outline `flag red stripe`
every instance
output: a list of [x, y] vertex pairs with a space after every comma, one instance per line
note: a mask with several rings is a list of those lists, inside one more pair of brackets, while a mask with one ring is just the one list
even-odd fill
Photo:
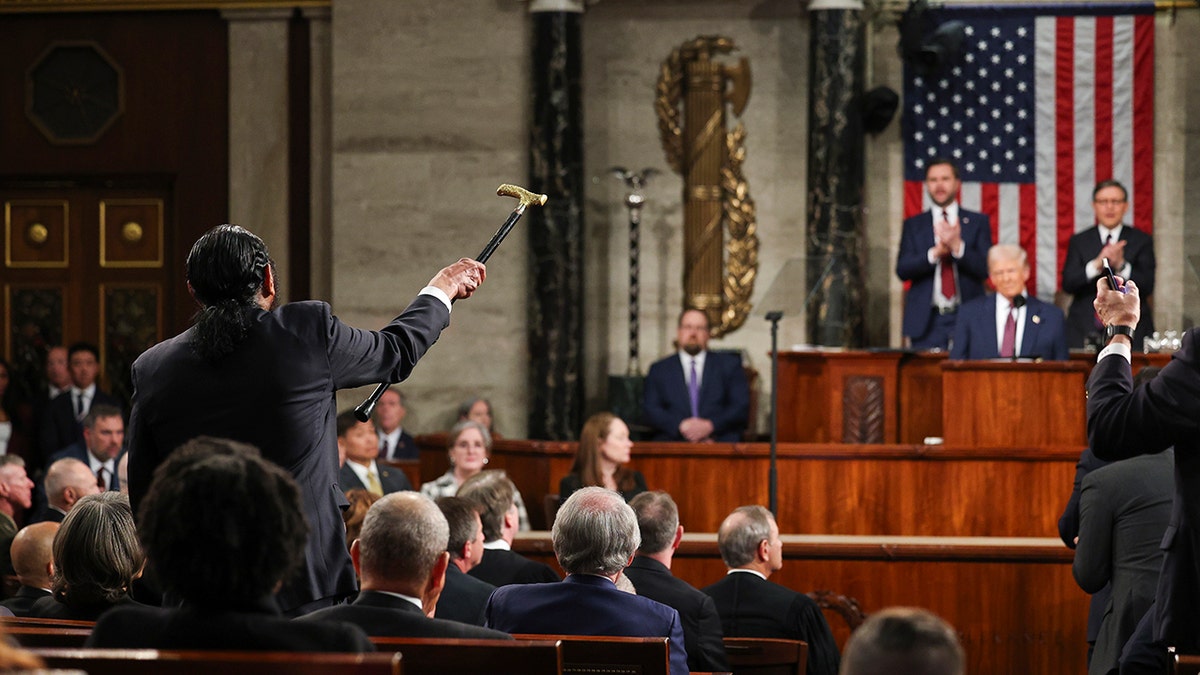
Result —
[[922, 204], [924, 184], [920, 181], [906, 181], [904, 188], [904, 216], [906, 219], [923, 211]]
[[1135, 18], [1134, 41], [1135, 48], [1133, 88], [1133, 118], [1133, 189], [1135, 200], [1134, 224], [1138, 229], [1149, 233], [1153, 232], [1153, 152], [1154, 125], [1153, 114], [1154, 80], [1154, 46], [1155, 36], [1153, 15], [1140, 15]]
[[980, 210], [990, 218], [991, 238], [992, 242], [999, 242], [999, 210], [1000, 206], [999, 201], [999, 188], [998, 184], [989, 182], [980, 183]]
[[1094, 148], [1095, 176], [1098, 181], [1110, 179], [1113, 174], [1113, 49], [1113, 17], [1100, 16], [1096, 18], [1095, 23], [1094, 93], [1095, 129]]
[[1074, 20], [1069, 17], [1061, 17], [1056, 20], [1055, 68], [1055, 92], [1056, 178], [1058, 235], [1059, 249], [1064, 251], [1069, 234], [1064, 238], [1064, 230], [1073, 230], [1075, 217], [1074, 190], [1074, 90]]
[[[1038, 257], [1037, 234], [1037, 196], [1036, 183], [1026, 183], [1019, 186], [1019, 235], [1020, 245], [1024, 248], [1028, 255], [1031, 272], [1027, 285], [1028, 292], [1033, 296], [1037, 296], [1037, 263]], [[1060, 259], [1057, 269], [1061, 269], [1062, 263]], [[1058, 250], [1064, 250], [1064, 256], [1066, 251], [1061, 246]]]

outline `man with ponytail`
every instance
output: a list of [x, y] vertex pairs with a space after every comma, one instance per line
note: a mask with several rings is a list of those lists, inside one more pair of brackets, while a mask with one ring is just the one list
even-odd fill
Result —
[[134, 397], [128, 432], [130, 497], [136, 514], [155, 468], [176, 448], [201, 434], [228, 438], [258, 446], [264, 456], [290, 472], [300, 485], [304, 513], [310, 527], [302, 570], [284, 581], [276, 599], [284, 612], [302, 614], [340, 601], [357, 590], [354, 571], [346, 549], [340, 509], [347, 503], [337, 481], [336, 390], [383, 382], [404, 380], [448, 324], [452, 300], [470, 297], [486, 275], [484, 265], [465, 258], [439, 271], [408, 307], [380, 331], [359, 330], [339, 322], [325, 302], [295, 302], [276, 308], [277, 284], [274, 265], [263, 239], [237, 225], [220, 225], [200, 237], [185, 261], [188, 289], [201, 307], [191, 328], [143, 353], [133, 364]]

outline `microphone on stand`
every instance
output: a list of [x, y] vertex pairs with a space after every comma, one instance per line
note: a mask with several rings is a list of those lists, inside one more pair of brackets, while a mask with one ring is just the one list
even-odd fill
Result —
[[[1017, 295], [1012, 299], [1011, 303], [1014, 310], [1018, 310], [1028, 304], [1024, 295]], [[1013, 363], [1017, 361], [1020, 350], [1014, 348], [1012, 357], [1011, 358]]]

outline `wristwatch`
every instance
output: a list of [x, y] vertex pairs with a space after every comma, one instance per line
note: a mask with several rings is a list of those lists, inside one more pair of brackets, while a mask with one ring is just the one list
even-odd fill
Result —
[[1126, 325], [1107, 325], [1105, 328], [1105, 341], [1106, 343], [1112, 340], [1116, 335], [1124, 335], [1130, 338], [1131, 342], [1133, 338], [1134, 328]]

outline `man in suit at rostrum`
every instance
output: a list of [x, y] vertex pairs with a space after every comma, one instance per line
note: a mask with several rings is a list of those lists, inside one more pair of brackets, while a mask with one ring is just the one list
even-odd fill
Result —
[[1074, 294], [1067, 315], [1067, 343], [1069, 348], [1083, 348], [1086, 341], [1102, 342], [1104, 327], [1092, 307], [1096, 281], [1105, 276], [1101, 261], [1106, 257], [1115, 274], [1136, 284], [1141, 297], [1140, 318], [1132, 344], [1133, 351], [1142, 352], [1144, 337], [1154, 332], [1153, 316], [1147, 304], [1154, 291], [1156, 275], [1156, 259], [1151, 235], [1122, 222], [1129, 206], [1126, 188], [1116, 180], [1106, 180], [1098, 183], [1093, 192], [1093, 206], [1096, 224], [1081, 231], [1070, 238], [1062, 270], [1061, 285], [1064, 292]]
[[934, 158], [926, 167], [925, 187], [933, 204], [932, 209], [911, 217], [904, 221], [895, 271], [900, 280], [911, 284], [905, 296], [902, 331], [911, 348], [919, 350], [937, 349], [946, 350], [953, 333], [959, 306], [984, 294], [983, 281], [987, 275], [986, 254], [993, 242], [988, 216], [958, 207], [957, 199], [961, 184], [957, 168], [950, 159]]
[[449, 322], [451, 300], [470, 297], [486, 275], [483, 265], [465, 258], [439, 271], [404, 312], [379, 331], [363, 331], [340, 322], [324, 302], [298, 302], [276, 308], [276, 279], [273, 263], [263, 239], [236, 225], [220, 225], [199, 238], [187, 257], [186, 274], [189, 290], [202, 307], [192, 328], [145, 351], [133, 364], [134, 397], [129, 429], [129, 491], [135, 514], [155, 468], [180, 444], [203, 433], [252, 443], [261, 449], [263, 456], [290, 471], [302, 487], [305, 514], [312, 526], [301, 572], [284, 584], [277, 599], [286, 613], [299, 614], [336, 603], [358, 590], [345, 542], [341, 508], [348, 504], [338, 484], [334, 391], [406, 378]]
[[746, 429], [749, 407], [749, 389], [739, 354], [724, 352], [711, 352], [707, 350], [710, 334], [709, 320], [706, 313], [697, 309], [687, 309], [679, 315], [676, 343], [679, 351], [652, 364], [644, 382], [643, 418], [654, 431], [653, 441], [740, 442]]
[[687, 656], [679, 614], [675, 609], [645, 597], [628, 593], [617, 588], [615, 581], [631, 560], [641, 540], [636, 516], [620, 494], [600, 487], [585, 487], [571, 495], [558, 511], [552, 530], [553, 547], [559, 563], [569, 576], [559, 583], [514, 585], [498, 588], [493, 594], [485, 611], [485, 625], [509, 633], [557, 634], [638, 637], [669, 637], [670, 675], [688, 675]]
[[624, 572], [636, 589], [637, 594], [673, 607], [680, 614], [688, 657], [688, 666], [694, 672], [723, 672], [729, 670], [723, 642], [721, 623], [712, 599], [686, 582], [673, 576], [671, 570], [673, 555], [682, 540], [683, 528], [679, 521], [677, 506], [669, 494], [661, 491], [640, 493], [629, 502], [637, 517], [641, 538], [638, 552]]
[[447, 548], [450, 527], [437, 505], [427, 497], [417, 492], [400, 492], [388, 495], [373, 504], [366, 515], [360, 537], [351, 546], [351, 556], [361, 577], [361, 590], [353, 603], [326, 608], [301, 617], [297, 621], [339, 621], [357, 625], [370, 636], [462, 638], [467, 639], [512, 639], [507, 634], [481, 627], [434, 617], [449, 563]]
[[1030, 269], [1025, 251], [1016, 245], [998, 244], [990, 249], [988, 255], [989, 277], [997, 292], [977, 298], [960, 307], [950, 353], [950, 359], [1031, 358], [1049, 360], [1067, 360], [1068, 354], [1064, 335], [1063, 314], [1057, 307], [1028, 294], [1026, 286], [1030, 275]]
[[399, 469], [384, 465], [376, 461], [379, 452], [377, 437], [372, 422], [359, 422], [351, 409], [339, 414], [336, 421], [339, 449], [346, 457], [346, 461], [339, 471], [339, 485], [344, 493], [354, 489], [364, 489], [378, 496], [405, 490], [412, 490], [412, 485], [405, 473]]
[[1121, 673], [1159, 673], [1168, 671], [1168, 646], [1183, 654], [1200, 653], [1200, 456], [1200, 338], [1200, 329], [1194, 328], [1185, 333], [1181, 347], [1154, 380], [1134, 389], [1131, 364], [1133, 334], [1140, 321], [1141, 301], [1137, 283], [1118, 278], [1123, 290], [1109, 290], [1105, 278], [1097, 281], [1093, 307], [1105, 327], [1105, 345], [1088, 380], [1088, 442], [1098, 459], [1113, 461], [1175, 447], [1174, 481], [1175, 491], [1170, 520], [1160, 546], [1165, 552], [1153, 607], [1145, 614], [1121, 655]]

